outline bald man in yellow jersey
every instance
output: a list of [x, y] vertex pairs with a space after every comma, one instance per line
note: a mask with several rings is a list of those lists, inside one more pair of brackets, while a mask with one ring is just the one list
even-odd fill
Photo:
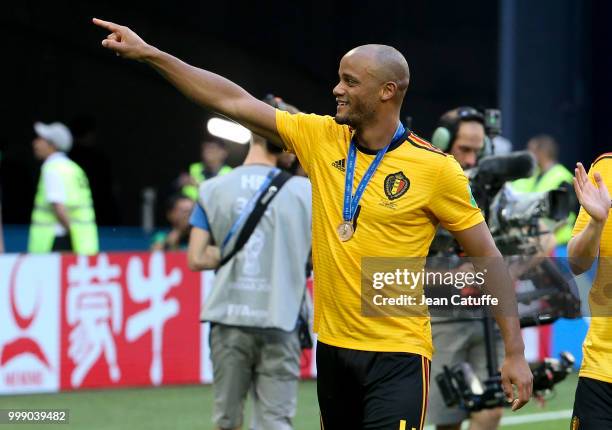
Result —
[[[317, 349], [318, 392], [322, 428], [327, 429], [422, 429], [424, 425], [432, 345], [429, 317], [365, 317], [361, 311], [361, 266], [363, 257], [425, 257], [439, 223], [453, 233], [469, 256], [500, 257], [480, 212], [472, 201], [466, 177], [456, 162], [404, 128], [399, 119], [402, 102], [408, 86], [409, 72], [405, 58], [396, 49], [382, 45], [366, 45], [353, 49], [342, 58], [339, 69], [339, 82], [333, 91], [337, 101], [336, 117], [284, 113], [259, 100], [234, 83], [216, 74], [193, 67], [149, 45], [127, 27], [95, 19], [93, 23], [111, 31], [101, 44], [122, 57], [146, 62], [186, 95], [204, 107], [227, 116], [297, 155], [312, 182], [313, 216], [313, 259], [315, 275], [315, 327], [319, 341]], [[511, 316], [497, 317], [505, 342], [506, 358], [502, 367], [503, 388], [507, 396], [513, 399], [512, 384], [518, 389], [513, 408], [518, 409], [528, 401], [532, 386], [532, 376], [525, 360], [514, 294], [507, 270], [497, 270], [500, 293], [514, 311]]]
[[581, 206], [568, 247], [569, 262], [573, 272], [578, 275], [590, 269], [594, 260], [598, 257], [597, 273], [589, 295], [589, 302], [591, 319], [589, 329], [583, 345], [583, 358], [575, 399], [571, 430], [601, 430], [612, 429], [612, 234], [612, 224], [609, 220], [611, 202], [608, 189], [612, 188], [612, 152], [598, 157], [592, 165], [587, 175], [583, 166], [579, 162], [575, 170], [574, 187]]

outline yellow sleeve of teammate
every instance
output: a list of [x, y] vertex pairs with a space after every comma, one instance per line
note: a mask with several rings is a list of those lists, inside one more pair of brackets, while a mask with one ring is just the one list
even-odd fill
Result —
[[294, 114], [284, 111], [276, 110], [276, 122], [277, 130], [284, 143], [286, 150], [296, 154], [302, 166], [308, 174], [310, 170], [313, 151], [324, 150], [320, 145], [330, 142], [343, 133], [343, 128], [335, 123], [332, 117], [301, 113]]
[[449, 231], [461, 231], [474, 226], [485, 220], [472, 195], [468, 180], [460, 166], [453, 157], [447, 156], [442, 163], [438, 176], [437, 188], [435, 192], [431, 194], [431, 199], [429, 203], [429, 208], [434, 215], [445, 229]]

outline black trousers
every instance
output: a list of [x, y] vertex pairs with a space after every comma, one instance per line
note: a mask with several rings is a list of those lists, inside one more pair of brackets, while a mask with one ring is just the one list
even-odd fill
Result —
[[426, 358], [417, 354], [361, 351], [336, 347], [319, 342], [316, 350], [317, 370], [317, 388], [321, 417], [321, 428], [327, 430], [363, 429], [372, 430], [422, 430], [425, 423], [429, 379], [430, 361]]
[[68, 252], [72, 251], [72, 248], [71, 239], [70, 235], [67, 235], [63, 236], [56, 236], [53, 244], [52, 251], [55, 252]]
[[576, 391], [572, 421], [570, 427], [571, 430], [608, 430], [612, 429], [612, 383], [609, 383], [585, 377], [580, 377]]

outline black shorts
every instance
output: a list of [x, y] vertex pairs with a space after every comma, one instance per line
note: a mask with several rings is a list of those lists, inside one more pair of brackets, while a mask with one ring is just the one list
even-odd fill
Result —
[[612, 383], [609, 383], [586, 377], [580, 377], [577, 387], [576, 392], [572, 419], [570, 427], [571, 430], [608, 430], [612, 429]]
[[423, 356], [406, 353], [378, 352], [361, 351], [330, 346], [319, 342], [316, 351], [317, 375], [317, 390], [321, 416], [321, 429], [328, 430], [363, 429], [372, 430], [422, 430], [425, 423], [429, 378], [430, 361]]

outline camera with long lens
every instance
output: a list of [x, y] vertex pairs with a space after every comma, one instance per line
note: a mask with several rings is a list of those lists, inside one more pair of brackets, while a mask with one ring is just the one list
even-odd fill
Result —
[[515, 193], [506, 182], [528, 176], [533, 172], [535, 161], [529, 152], [517, 152], [509, 155], [487, 157], [482, 160], [479, 166], [470, 172], [469, 177], [474, 196], [483, 211], [493, 238], [500, 252], [516, 265], [532, 266], [519, 278], [524, 281], [531, 281], [532, 290], [527, 291], [517, 290], [517, 297], [520, 307], [521, 326], [526, 327], [552, 323], [561, 317], [574, 318], [580, 315], [580, 301], [579, 294], [572, 275], [552, 259], [535, 257], [541, 249], [540, 242], [544, 235], [551, 232], [548, 225], [565, 222], [572, 207], [570, 195], [565, 188], [538, 193]]
[[[508, 182], [532, 176], [535, 170], [536, 162], [534, 157], [529, 151], [519, 151], [510, 154], [486, 156], [479, 160], [478, 166], [466, 171], [473, 197], [483, 213], [497, 247], [503, 255], [509, 257], [507, 263], [531, 267], [519, 278], [535, 288], [529, 291], [517, 291], [517, 300], [521, 305], [521, 325], [525, 327], [551, 323], [560, 317], [575, 318], [580, 314], [580, 301], [578, 291], [572, 276], [551, 259], [539, 258], [536, 265], [535, 257], [542, 249], [542, 240], [558, 225], [566, 221], [574, 203], [572, 194], [565, 188], [539, 193], [516, 193]], [[460, 250], [452, 235], [445, 230], [439, 230], [432, 243], [430, 257], [442, 257], [453, 258]], [[501, 132], [501, 111], [493, 109], [487, 109], [484, 116], [486, 134], [491, 140]]]
[[[566, 188], [540, 193], [516, 193], [508, 186], [507, 182], [529, 177], [534, 173], [536, 164], [533, 155], [527, 151], [518, 151], [508, 154], [487, 156], [480, 160], [478, 166], [466, 172], [468, 176], [474, 197], [480, 208], [484, 210], [488, 224], [494, 222], [499, 224], [500, 228], [532, 226], [535, 219], [546, 218], [557, 220], [564, 220], [570, 213], [570, 196]], [[494, 220], [490, 220], [491, 216], [494, 216]]]
[[537, 241], [533, 241], [548, 232], [543, 231], [541, 220], [551, 221], [557, 223], [565, 221], [570, 213], [570, 199], [566, 189], [559, 189], [537, 193], [515, 193], [508, 185], [504, 185], [493, 198], [489, 208], [489, 215], [488, 224], [497, 246], [504, 255], [532, 255], [538, 253]]
[[[435, 377], [446, 406], [451, 407], [458, 406], [470, 412], [474, 412], [486, 409], [507, 406], [511, 405], [506, 401], [501, 382], [501, 375], [498, 374], [483, 381], [479, 379], [469, 364], [464, 362], [450, 367], [444, 366], [444, 372]], [[543, 361], [529, 364], [533, 375], [533, 392], [535, 397], [545, 397], [553, 390], [555, 385], [564, 380], [572, 371], [575, 360], [572, 354], [568, 352], [562, 352], [559, 359], [547, 358]]]
[[[536, 166], [535, 157], [526, 150], [502, 155], [495, 155], [494, 150], [479, 160], [478, 166], [466, 171], [473, 197], [483, 213], [497, 247], [513, 267], [520, 269], [517, 276], [523, 281], [517, 290], [521, 327], [549, 324], [561, 317], [574, 318], [580, 315], [580, 298], [572, 275], [554, 260], [537, 256], [542, 252], [541, 238], [552, 232], [551, 223], [559, 225], [566, 220], [573, 206], [571, 196], [567, 188], [541, 193], [515, 193], [507, 182], [533, 176]], [[497, 368], [492, 326], [486, 315], [482, 319], [485, 332], [489, 378], [481, 382], [467, 362], [444, 367], [444, 372], [435, 377], [447, 407], [458, 405], [469, 411], [475, 411], [508, 405], [503, 390], [499, 373], [495, 374]], [[563, 352], [559, 359], [548, 359], [530, 365], [534, 378], [534, 395], [543, 396], [550, 391], [572, 371], [574, 358], [569, 352]], [[461, 250], [451, 235], [445, 230], [439, 230], [431, 246], [430, 260], [438, 256], [457, 260]], [[485, 131], [491, 142], [501, 131], [501, 111], [488, 109], [485, 113]]]

